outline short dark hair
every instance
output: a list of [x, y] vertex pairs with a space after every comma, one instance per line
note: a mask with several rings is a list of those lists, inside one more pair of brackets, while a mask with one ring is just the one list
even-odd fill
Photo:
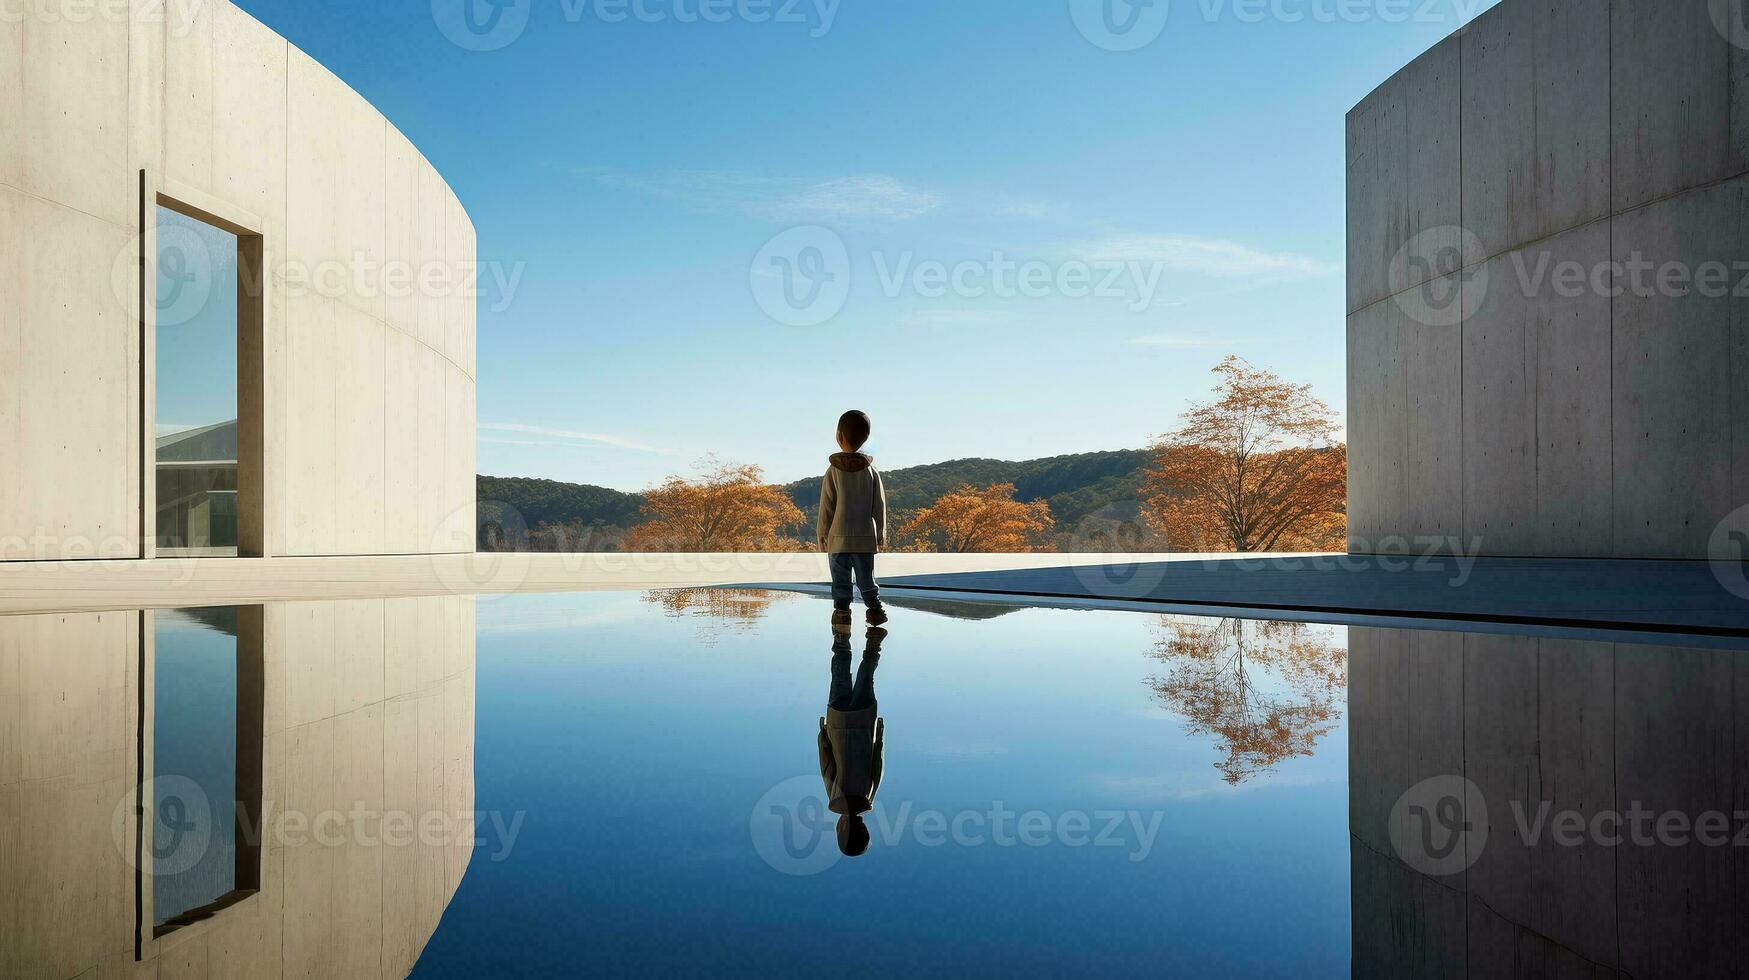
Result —
[[870, 844], [870, 833], [862, 817], [857, 815], [841, 815], [837, 823], [837, 841], [842, 854], [851, 857], [860, 856], [866, 852]]
[[868, 440], [871, 430], [871, 423], [867, 414], [857, 409], [843, 413], [838, 422], [838, 431], [851, 446], [853, 450], [861, 448]]

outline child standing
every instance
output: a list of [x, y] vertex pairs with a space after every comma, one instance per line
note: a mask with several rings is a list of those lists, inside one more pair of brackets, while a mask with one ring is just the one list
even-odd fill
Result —
[[875, 555], [886, 543], [887, 508], [882, 481], [871, 457], [859, 451], [869, 438], [871, 427], [869, 416], [860, 411], [848, 411], [838, 421], [836, 437], [841, 452], [832, 455], [822, 485], [816, 536], [821, 549], [829, 555], [834, 605], [833, 629], [848, 632], [851, 624], [852, 577], [865, 605], [868, 625], [879, 626], [887, 621], [873, 573]]

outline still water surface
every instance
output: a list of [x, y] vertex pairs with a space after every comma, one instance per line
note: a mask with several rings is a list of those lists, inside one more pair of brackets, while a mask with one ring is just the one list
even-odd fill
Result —
[[1317, 625], [898, 600], [886, 634], [830, 632], [828, 602], [790, 593], [712, 591], [271, 602], [232, 609], [0, 616], [0, 977], [66, 977], [145, 970], [161, 977], [873, 972], [967, 975], [1126, 971], [1201, 975], [1740, 976], [1749, 948], [1749, 644], [1723, 635], [1659, 644], [1608, 633]]
[[[834, 647], [827, 602], [777, 592], [522, 596], [478, 602], [476, 806], [522, 819], [512, 843], [489, 829], [415, 972], [428, 976], [653, 968], [788, 973], [822, 969], [1029, 972], [1078, 969], [1335, 975], [1348, 972], [1349, 928], [1344, 628], [969, 605], [896, 610], [871, 672], [884, 740], [884, 772], [868, 816], [869, 850], [854, 859], [839, 853], [835, 814], [824, 810], [818, 731], [832, 691]], [[862, 671], [869, 639], [858, 624], [845, 658]]]

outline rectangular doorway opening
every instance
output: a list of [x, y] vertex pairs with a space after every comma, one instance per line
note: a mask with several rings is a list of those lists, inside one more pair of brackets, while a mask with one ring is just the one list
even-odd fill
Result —
[[187, 557], [253, 557], [266, 554], [261, 516], [262, 470], [261, 366], [263, 309], [262, 238], [247, 228], [160, 195], [151, 208], [154, 261], [144, 274], [150, 278], [151, 345], [149, 473], [151, 492], [146, 517], [156, 555]]

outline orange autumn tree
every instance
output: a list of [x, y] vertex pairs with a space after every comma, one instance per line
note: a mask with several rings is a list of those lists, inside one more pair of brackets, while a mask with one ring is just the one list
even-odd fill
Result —
[[759, 466], [733, 464], [707, 458], [703, 465], [705, 473], [696, 480], [674, 475], [660, 486], [646, 492], [642, 513], [650, 519], [630, 532], [626, 545], [629, 551], [665, 551], [698, 553], [797, 550], [800, 542], [783, 534], [786, 529], [802, 524], [804, 516], [781, 488], [765, 483]]
[[964, 485], [942, 496], [932, 505], [920, 511], [901, 530], [901, 535], [914, 539], [920, 550], [950, 553], [969, 553], [1028, 552], [1034, 550], [1034, 542], [1055, 525], [1048, 504], [1042, 500], [1026, 503], [1014, 501], [1014, 484], [996, 484], [982, 488]]
[[1346, 446], [1334, 441], [1334, 413], [1304, 385], [1292, 384], [1231, 354], [1215, 368], [1214, 400], [1191, 407], [1180, 428], [1154, 444], [1155, 468], [1146, 471], [1142, 491], [1144, 516], [1176, 549], [1205, 551], [1341, 550], [1346, 536]]

